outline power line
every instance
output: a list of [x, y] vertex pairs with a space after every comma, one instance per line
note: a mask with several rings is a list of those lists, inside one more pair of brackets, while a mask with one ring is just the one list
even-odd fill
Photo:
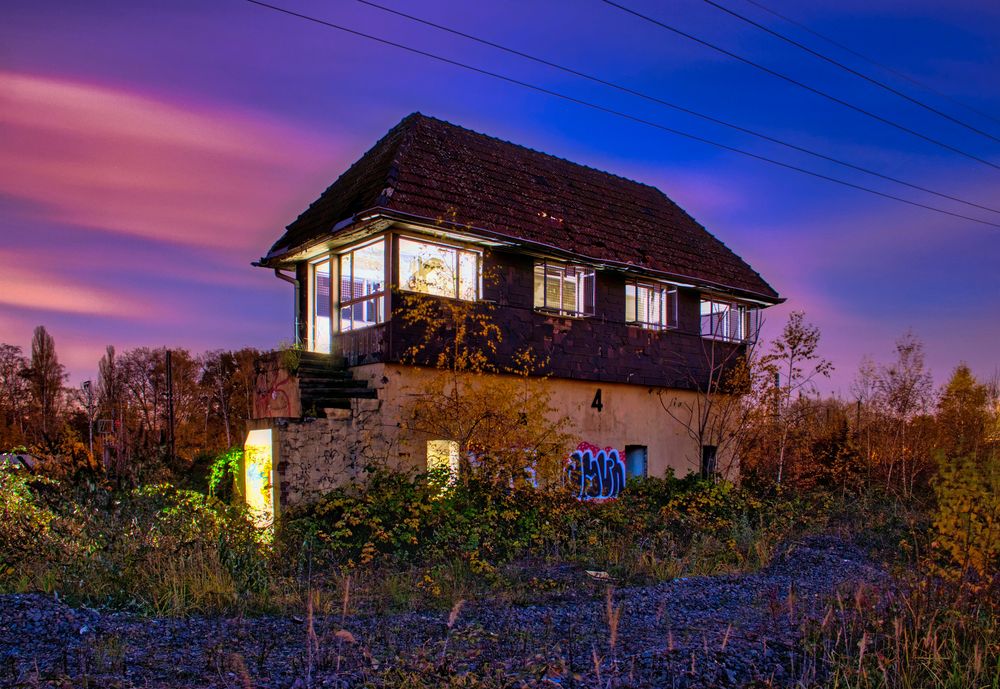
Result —
[[813, 171], [689, 133], [605, 106], [514, 78], [370, 34], [258, 0], [245, 0], [250, 3], [281, 13], [412, 53], [554, 97], [670, 133], [777, 166], [912, 206], [980, 224], [1000, 228], [1000, 223], [980, 219], [918, 202]]
[[933, 144], [996, 169], [1000, 171], [1000, 166], [992, 162], [876, 114], [789, 76], [695, 36], [675, 27], [612, 0], [600, 0], [607, 4], [659, 27], [698, 43], [785, 81], [864, 115], [875, 120]]
[[895, 95], [943, 118], [991, 140], [1000, 143], [1000, 138], [993, 135], [948, 114], [881, 81], [872, 77], [805, 45], [782, 33], [772, 29], [713, 0], [702, 0], [707, 4], [771, 35], [799, 49]]
[[744, 0], [748, 3], [799, 28], [844, 51], [870, 64], [896, 76], [987, 119], [1000, 124], [1000, 118], [981, 110], [940, 91], [927, 83], [916, 79], [902, 71], [875, 60], [830, 37], [818, 32], [801, 22], [795, 20], [755, 0]]
[[917, 190], [982, 210], [1000, 214], [1000, 210], [931, 189], [822, 153], [777, 138], [691, 109], [649, 94], [631, 88], [521, 51], [516, 49], [385, 6], [370, 0], [357, 0], [358, 2], [407, 19], [505, 52], [617, 90], [678, 111], [794, 150]]

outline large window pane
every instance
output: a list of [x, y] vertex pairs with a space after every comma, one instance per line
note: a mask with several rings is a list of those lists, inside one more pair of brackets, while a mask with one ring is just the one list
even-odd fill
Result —
[[676, 327], [676, 288], [666, 284], [654, 283], [645, 284], [636, 282], [626, 285], [626, 321], [649, 329], [662, 329]]
[[384, 319], [385, 274], [385, 244], [383, 239], [373, 243], [344, 253], [340, 257], [340, 331], [349, 331], [381, 323]]
[[753, 309], [744, 304], [713, 299], [701, 299], [701, 334], [706, 337], [736, 341], [751, 341], [756, 338], [759, 315], [757, 309]]
[[451, 298], [457, 298], [472, 301], [479, 297], [479, 268], [480, 254], [474, 251], [413, 240], [402, 237], [399, 242], [400, 288], [409, 291]]
[[311, 308], [309, 328], [310, 351], [326, 353], [330, 352], [331, 308], [330, 280], [331, 261], [325, 260], [311, 265], [312, 278], [310, 285], [310, 294]]
[[594, 314], [595, 271], [591, 268], [561, 264], [542, 262], [535, 265], [534, 274], [534, 304], [536, 308], [561, 313], [559, 314], [581, 316]]
[[480, 281], [479, 276], [479, 255], [474, 252], [466, 251], [461, 251], [459, 254], [459, 298], [468, 301], [473, 301], [478, 298]]

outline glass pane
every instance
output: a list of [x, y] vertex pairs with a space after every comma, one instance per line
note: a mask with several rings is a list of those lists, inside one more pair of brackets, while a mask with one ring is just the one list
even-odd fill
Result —
[[562, 270], [563, 277], [562, 282], [562, 296], [560, 308], [563, 312], [570, 313], [575, 313], [579, 311], [579, 307], [577, 302], [578, 286], [577, 282], [579, 275], [577, 270], [573, 267], [567, 267]]
[[667, 303], [665, 306], [667, 313], [667, 325], [672, 328], [678, 328], [678, 292], [676, 288], [670, 288], [667, 292]]
[[663, 289], [659, 287], [651, 287], [649, 290], [649, 310], [647, 322], [651, 325], [661, 328], [664, 322], [663, 311]]
[[352, 254], [348, 253], [340, 256], [340, 294], [339, 298], [341, 302], [353, 300], [352, 285]]
[[561, 303], [562, 288], [561, 286], [563, 277], [560, 269], [552, 266], [546, 265], [546, 274], [545, 307], [558, 310], [562, 308]]
[[400, 287], [406, 290], [427, 294], [456, 298], [458, 293], [457, 258], [457, 251], [452, 248], [428, 244], [408, 239], [401, 238], [399, 243]]
[[545, 291], [544, 287], [546, 282], [545, 273], [545, 263], [536, 263], [534, 267], [534, 308], [545, 308]]
[[636, 285], [632, 284], [626, 284], [626, 322], [634, 322], [638, 320], [636, 307], [637, 301], [637, 297], [636, 293], [637, 289]]
[[579, 294], [577, 312], [581, 314], [592, 315], [595, 313], [595, 274], [594, 270], [580, 269]]
[[476, 252], [462, 251], [459, 254], [459, 292], [458, 297], [463, 300], [474, 301], [478, 298], [479, 286], [478, 266], [479, 262], [479, 256]]
[[330, 292], [330, 273], [331, 265], [329, 260], [313, 265], [313, 279], [311, 287], [311, 294], [312, 310], [310, 326], [312, 351], [321, 352], [330, 352], [330, 329], [331, 325], [330, 312], [331, 297]]
[[354, 271], [353, 276], [353, 299], [355, 299], [382, 292], [384, 287], [385, 279], [385, 250], [384, 241], [379, 241], [353, 252]]

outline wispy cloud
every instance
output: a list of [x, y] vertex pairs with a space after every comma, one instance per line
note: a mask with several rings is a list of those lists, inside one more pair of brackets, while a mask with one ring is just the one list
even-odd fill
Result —
[[35, 267], [18, 266], [5, 263], [5, 268], [0, 273], [0, 305], [36, 311], [131, 318], [144, 316], [148, 309], [138, 300], [121, 291], [97, 287], [52, 270]]
[[[200, 105], [181, 105], [126, 90], [54, 78], [0, 71], [0, 187], [9, 196], [27, 202], [48, 221], [102, 229], [172, 243], [217, 247], [255, 247], [275, 235], [286, 218], [275, 218], [274, 198], [298, 198], [321, 169], [335, 158], [336, 142], [330, 137], [306, 134], [299, 130], [249, 113]], [[273, 194], [261, 195], [261, 189], [271, 189]]]

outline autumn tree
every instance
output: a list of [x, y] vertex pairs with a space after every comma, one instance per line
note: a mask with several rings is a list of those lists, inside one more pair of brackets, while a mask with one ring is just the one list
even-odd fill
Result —
[[528, 352], [518, 352], [508, 366], [498, 363], [497, 354], [504, 335], [492, 318], [492, 308], [489, 304], [453, 299], [438, 299], [418, 294], [404, 294], [406, 308], [401, 310], [403, 322], [413, 330], [415, 342], [403, 356], [410, 363], [427, 366], [429, 373], [425, 383], [411, 393], [411, 401], [404, 415], [404, 427], [425, 437], [455, 442], [459, 448], [460, 476], [465, 477], [476, 471], [481, 477], [504, 484], [526, 479], [534, 471], [537, 479], [556, 481], [566, 454], [567, 437], [563, 430], [565, 423], [551, 403], [550, 395], [536, 376], [542, 364]]
[[967, 456], [976, 457], [982, 455], [990, 439], [990, 432], [994, 422], [994, 412], [990, 404], [990, 391], [987, 385], [978, 382], [967, 365], [962, 363], [955, 370], [951, 378], [943, 388], [938, 399], [936, 419], [938, 428], [938, 447], [949, 457]]
[[887, 365], [877, 365], [869, 360], [864, 361], [853, 388], [858, 398], [858, 430], [870, 463], [881, 476], [887, 489], [908, 496], [927, 479], [933, 470], [933, 421], [927, 413], [933, 408], [934, 398], [932, 377], [925, 364], [923, 344], [909, 331], [895, 343], [896, 359]]

